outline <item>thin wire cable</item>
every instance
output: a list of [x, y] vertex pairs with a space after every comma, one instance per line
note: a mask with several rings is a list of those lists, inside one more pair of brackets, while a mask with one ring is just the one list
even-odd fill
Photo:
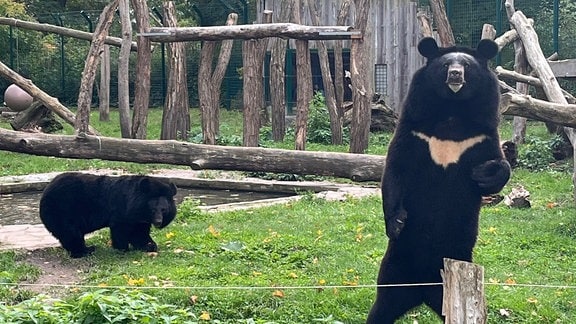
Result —
[[[440, 282], [438, 283], [424, 283], [402, 284], [390, 284], [380, 285], [376, 284], [354, 285], [321, 285], [299, 286], [161, 286], [139, 286], [137, 285], [123, 286], [93, 285], [63, 284], [45, 284], [23, 283], [0, 283], [0, 286], [58, 287], [69, 288], [102, 289], [133, 289], [152, 290], [156, 289], [191, 290], [296, 290], [313, 289], [317, 290], [334, 289], [378, 288], [408, 287], [427, 286], [441, 286], [444, 284]], [[501, 283], [485, 282], [484, 285], [499, 286], [512, 288], [516, 287], [525, 288], [540, 288], [563, 289], [576, 289], [576, 286], [564, 285], [528, 284], [521, 284], [517, 283], [513, 284]]]

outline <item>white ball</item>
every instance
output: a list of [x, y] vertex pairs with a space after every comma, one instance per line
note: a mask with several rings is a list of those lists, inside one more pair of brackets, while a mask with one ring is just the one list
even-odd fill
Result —
[[11, 84], [6, 90], [4, 94], [4, 102], [10, 109], [18, 112], [23, 111], [30, 107], [33, 101], [33, 97], [31, 96], [25, 91], [19, 87], [15, 84]]

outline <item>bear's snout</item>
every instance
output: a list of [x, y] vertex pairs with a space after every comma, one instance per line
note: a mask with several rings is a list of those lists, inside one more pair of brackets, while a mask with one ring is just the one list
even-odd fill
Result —
[[462, 87], [466, 83], [464, 77], [465, 70], [463, 65], [459, 64], [451, 64], [448, 69], [446, 83], [453, 92], [458, 92]]

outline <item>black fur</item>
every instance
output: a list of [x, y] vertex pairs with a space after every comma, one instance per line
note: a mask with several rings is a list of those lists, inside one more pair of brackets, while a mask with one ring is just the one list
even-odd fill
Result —
[[[462, 47], [438, 48], [434, 39], [425, 37], [419, 44], [419, 52], [428, 59], [426, 65], [415, 73], [394, 136], [390, 145], [382, 181], [383, 208], [389, 244], [378, 275], [378, 284], [442, 283], [440, 271], [443, 267], [443, 258], [471, 261], [473, 249], [477, 238], [479, 214], [482, 196], [500, 191], [510, 178], [510, 167], [501, 150], [498, 132], [498, 108], [500, 92], [497, 80], [488, 67], [488, 60], [497, 54], [498, 48], [491, 40], [482, 40], [476, 50]], [[441, 317], [442, 301], [442, 286], [423, 286], [412, 287], [378, 288], [376, 300], [369, 314], [367, 323], [392, 323], [412, 308], [425, 302]], [[460, 84], [461, 88], [455, 91], [449, 88], [448, 83]]]
[[168, 225], [176, 216], [176, 206], [173, 198], [177, 191], [175, 185], [167, 181], [147, 176], [101, 176], [82, 173], [66, 173], [56, 176], [45, 189], [40, 201], [40, 217], [44, 225], [69, 253], [71, 257], [76, 258], [82, 257], [93, 252], [95, 247], [85, 245], [84, 235], [109, 226], [113, 248], [126, 251], [131, 244], [134, 249], [152, 252], [157, 251], [157, 246], [150, 235], [151, 226], [162, 228]]

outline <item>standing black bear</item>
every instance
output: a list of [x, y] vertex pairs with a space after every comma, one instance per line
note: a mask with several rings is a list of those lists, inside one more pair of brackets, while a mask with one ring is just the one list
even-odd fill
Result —
[[477, 238], [481, 196], [499, 192], [510, 178], [510, 166], [504, 158], [499, 144], [498, 125], [499, 86], [495, 77], [488, 67], [488, 61], [498, 53], [497, 45], [492, 40], [480, 40], [476, 50], [462, 47], [439, 48], [433, 38], [425, 38], [418, 45], [419, 53], [428, 59], [426, 65], [415, 73], [393, 138], [390, 145], [382, 181], [383, 208], [389, 244], [381, 265], [377, 281], [379, 285], [401, 284], [400, 287], [378, 287], [375, 302], [368, 316], [367, 323], [392, 323], [412, 308], [425, 302], [442, 318], [442, 285], [401, 286], [403, 284], [442, 283], [440, 271], [443, 267], [443, 257], [471, 262], [473, 248]]
[[40, 217], [44, 225], [69, 253], [72, 258], [79, 258], [94, 252], [94, 246], [86, 246], [84, 235], [105, 227], [110, 227], [111, 240], [113, 248], [126, 251], [131, 244], [134, 249], [150, 252], [157, 252], [157, 245], [150, 236], [151, 224], [160, 229], [166, 226], [176, 217], [176, 206], [173, 198], [177, 191], [176, 186], [168, 181], [146, 176], [101, 176], [82, 173], [64, 173], [54, 178], [45, 189], [40, 201]]

